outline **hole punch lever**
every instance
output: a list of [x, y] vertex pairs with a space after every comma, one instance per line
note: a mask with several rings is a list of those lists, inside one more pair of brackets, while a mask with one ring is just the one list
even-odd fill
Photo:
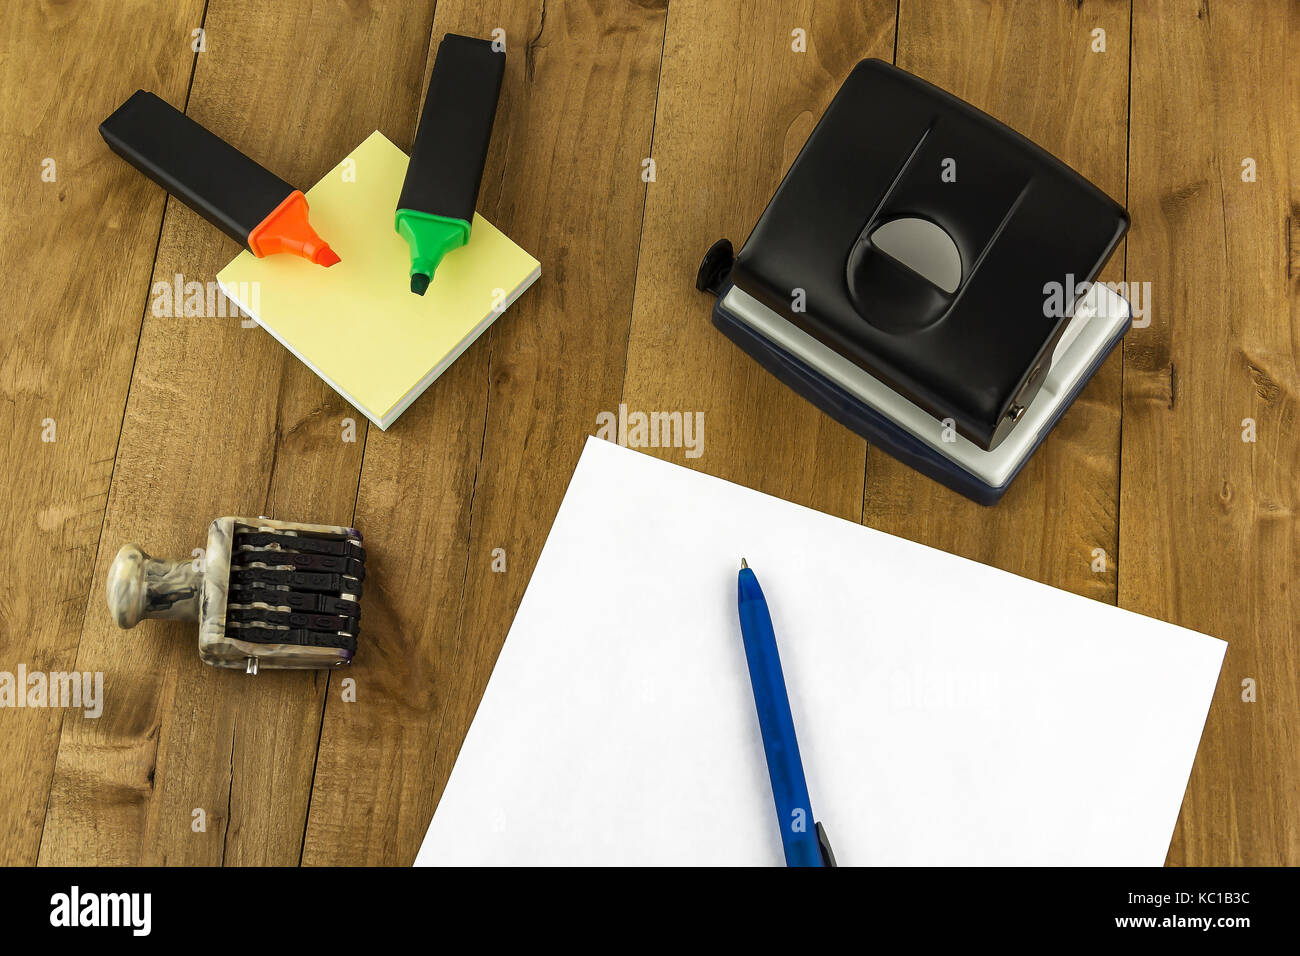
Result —
[[924, 219], [909, 217], [887, 221], [870, 234], [870, 239], [875, 247], [949, 294], [954, 293], [960, 285], [962, 277], [962, 261], [957, 245], [944, 229], [934, 223]]

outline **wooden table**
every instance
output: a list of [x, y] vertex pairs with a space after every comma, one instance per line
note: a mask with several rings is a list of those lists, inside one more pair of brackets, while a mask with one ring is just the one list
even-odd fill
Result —
[[[1295, 635], [1300, 609], [1298, 302], [1300, 243], [1300, 7], [1284, 0], [1088, 0], [1084, 2], [766, 2], [740, 13], [724, 2], [514, 2], [475, 0], [276, 3], [236, 0], [106, 3], [7, 3], [0, 24], [3, 292], [9, 330], [0, 366], [6, 495], [0, 505], [6, 588], [0, 607], [0, 669], [103, 671], [106, 703], [98, 720], [75, 709], [0, 709], [0, 861], [11, 864], [263, 864], [406, 863], [412, 861], [583, 445], [603, 410], [703, 411], [704, 455], [657, 449], [674, 461], [1091, 597], [1226, 638], [1230, 648], [1168, 857], [1170, 864], [1300, 863], [1300, 682]], [[962, 96], [1060, 156], [1130, 209], [1134, 228], [1102, 277], [1150, 286], [1146, 327], [1134, 328], [997, 508], [977, 507], [899, 465], [794, 396], [716, 332], [692, 280], [701, 255], [718, 236], [742, 240], [849, 68], [868, 55], [889, 60]], [[149, 88], [295, 183], [312, 184], [375, 128], [409, 149], [436, 42], [447, 31], [486, 36], [505, 30], [508, 68], [479, 210], [543, 262], [542, 279], [384, 434], [372, 427], [266, 333], [234, 319], [155, 315], [154, 282], [212, 280], [236, 246], [109, 153], [95, 126], [137, 87]], [[155, 622], [122, 633], [104, 609], [104, 573], [122, 542], [174, 557], [201, 545], [209, 520], [230, 513], [355, 525], [367, 535], [369, 570], [361, 653], [350, 673], [222, 672], [199, 663], [193, 626]], [[505, 549], [506, 572], [493, 572], [493, 549]], [[342, 678], [354, 678], [356, 702], [344, 701]]]

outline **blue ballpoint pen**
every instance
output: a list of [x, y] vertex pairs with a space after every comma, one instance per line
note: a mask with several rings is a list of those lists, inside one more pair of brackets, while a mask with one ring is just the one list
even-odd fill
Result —
[[738, 608], [742, 634], [787, 866], [835, 866], [835, 861], [821, 823], [814, 824], [809, 795], [801, 761], [792, 716], [768, 606], [755, 575], [742, 557], [738, 581]]

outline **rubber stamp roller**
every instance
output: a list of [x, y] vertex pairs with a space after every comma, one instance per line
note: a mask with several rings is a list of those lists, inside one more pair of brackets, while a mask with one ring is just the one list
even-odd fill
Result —
[[108, 607], [119, 628], [132, 628], [143, 618], [198, 621], [198, 655], [207, 664], [256, 674], [260, 668], [311, 669], [351, 665], [357, 646], [365, 555], [360, 532], [348, 527], [226, 516], [211, 522], [205, 550], [192, 560], [155, 559], [133, 544], [123, 545], [109, 569], [106, 592]]

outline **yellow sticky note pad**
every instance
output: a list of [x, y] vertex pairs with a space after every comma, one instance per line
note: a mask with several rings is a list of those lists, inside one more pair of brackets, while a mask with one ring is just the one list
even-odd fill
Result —
[[328, 269], [291, 255], [275, 255], [260, 259], [245, 250], [216, 276], [223, 292], [376, 425], [385, 430], [540, 274], [540, 263], [476, 213], [469, 243], [445, 256], [424, 296], [410, 292], [408, 246], [394, 230], [394, 214], [408, 163], [407, 155], [376, 131], [307, 193], [312, 225], [342, 260]]

